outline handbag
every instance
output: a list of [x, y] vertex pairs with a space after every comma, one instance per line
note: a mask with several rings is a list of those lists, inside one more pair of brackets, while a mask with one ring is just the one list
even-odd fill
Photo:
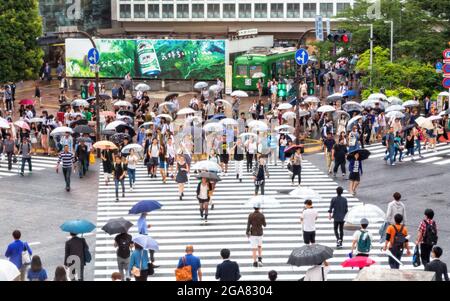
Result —
[[414, 249], [414, 251], [412, 259], [412, 263], [414, 267], [417, 267], [421, 265], [421, 259], [419, 249], [417, 245], [416, 245]]
[[96, 159], [94, 153], [90, 153], [89, 157], [89, 161], [90, 165], [94, 165], [96, 163]]
[[141, 251], [140, 266], [138, 269], [136, 266], [133, 266], [132, 270], [131, 271], [131, 275], [135, 276], [136, 277], [140, 277], [141, 273], [142, 264], [143, 252], [144, 251]]
[[21, 255], [22, 259], [22, 264], [25, 265], [30, 265], [31, 263], [31, 257], [28, 251], [28, 249], [25, 243], [23, 245], [23, 250]]
[[177, 268], [175, 271], [176, 282], [177, 281], [192, 281], [192, 267], [186, 265], [186, 259], [184, 256], [182, 259], [183, 265], [181, 268]]

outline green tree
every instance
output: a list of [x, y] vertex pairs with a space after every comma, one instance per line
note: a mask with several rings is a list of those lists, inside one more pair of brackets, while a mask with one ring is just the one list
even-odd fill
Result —
[[24, 80], [37, 78], [42, 63], [43, 53], [42, 49], [38, 47], [36, 39], [42, 34], [42, 21], [38, 9], [38, 0], [1, 0], [0, 6], [0, 82]]

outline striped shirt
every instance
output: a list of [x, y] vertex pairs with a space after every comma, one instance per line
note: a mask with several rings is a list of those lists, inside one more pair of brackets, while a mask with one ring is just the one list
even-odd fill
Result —
[[70, 168], [73, 166], [74, 160], [74, 156], [71, 152], [65, 153], [66, 152], [61, 152], [59, 155], [58, 165], [62, 162], [62, 167], [65, 168]]

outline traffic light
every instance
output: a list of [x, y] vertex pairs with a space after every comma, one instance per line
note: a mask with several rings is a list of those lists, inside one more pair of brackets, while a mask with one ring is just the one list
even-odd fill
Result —
[[327, 39], [332, 42], [340, 43], [341, 42], [346, 44], [351, 42], [352, 36], [353, 35], [349, 32], [345, 30], [338, 30], [340, 31], [333, 32], [327, 36]]
[[315, 82], [311, 81], [307, 83], [308, 87], [308, 95], [313, 95], [315, 94], [315, 90], [314, 83]]
[[279, 83], [278, 86], [278, 96], [281, 97], [285, 97], [287, 96], [287, 92], [286, 85], [285, 83]]
[[81, 87], [81, 98], [83, 99], [87, 99], [88, 97], [88, 86], [86, 84], [82, 84]]

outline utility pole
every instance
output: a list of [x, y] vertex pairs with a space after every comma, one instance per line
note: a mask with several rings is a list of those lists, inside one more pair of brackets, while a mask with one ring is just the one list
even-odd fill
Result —
[[394, 31], [394, 25], [393, 20], [389, 20], [391, 21], [383, 21], [387, 24], [390, 23], [391, 30], [390, 43], [390, 56], [391, 64], [393, 61], [393, 51]]
[[373, 24], [361, 24], [361, 26], [369, 26], [370, 28], [370, 87], [372, 87], [372, 86], [373, 78], [372, 80], [373, 74], [373, 45], [374, 35], [373, 28]]

